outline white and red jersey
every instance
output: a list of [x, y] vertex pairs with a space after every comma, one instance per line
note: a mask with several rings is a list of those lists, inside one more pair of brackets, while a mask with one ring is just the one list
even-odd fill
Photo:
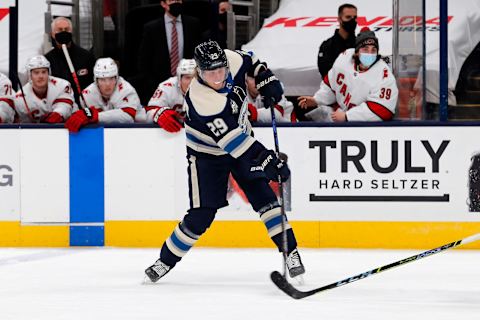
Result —
[[12, 84], [8, 77], [1, 73], [0, 74], [0, 123], [13, 123], [15, 116], [15, 108], [14, 104], [15, 94], [12, 88]]
[[366, 71], [359, 71], [353, 57], [356, 49], [348, 49], [339, 55], [330, 71], [324, 78], [319, 90], [315, 93], [314, 97], [320, 108], [332, 108], [327, 106], [337, 104], [344, 111], [346, 111], [347, 121], [383, 121], [390, 120], [394, 117], [398, 96], [398, 90], [395, 79], [388, 65], [381, 58]]
[[[62, 116], [64, 121], [68, 119], [74, 111], [79, 110], [74, 99], [73, 89], [68, 81], [57, 77], [49, 76], [47, 92], [45, 97], [38, 97], [34, 91], [30, 80], [23, 88], [24, 97], [21, 90], [17, 92], [15, 99], [15, 106], [20, 122], [39, 122], [41, 118], [52, 112], [57, 112]], [[27, 103], [27, 107], [25, 106], [25, 102]], [[29, 112], [32, 114], [30, 118]]]
[[177, 76], [173, 76], [159, 84], [159, 85], [145, 108], [148, 123], [153, 122], [154, 117], [156, 113], [160, 110], [165, 109], [172, 109], [178, 112], [181, 116], [185, 116], [184, 101], [184, 95], [181, 89], [179, 81]]
[[[249, 113], [249, 118], [251, 122], [266, 123], [271, 123], [271, 112], [269, 108], [264, 108], [264, 104], [261, 96], [259, 94], [255, 99], [247, 92], [248, 109]], [[295, 113], [293, 104], [287, 100], [285, 96], [282, 96], [282, 98], [275, 106], [275, 118], [277, 122], [297, 122], [296, 114]]]
[[101, 112], [99, 112], [99, 123], [133, 123], [137, 113], [140, 110], [141, 106], [140, 100], [136, 91], [131, 84], [121, 77], [118, 77], [115, 90], [109, 99], [103, 98], [96, 83], [95, 82], [91, 84], [83, 91], [83, 95], [88, 107], [94, 107]]

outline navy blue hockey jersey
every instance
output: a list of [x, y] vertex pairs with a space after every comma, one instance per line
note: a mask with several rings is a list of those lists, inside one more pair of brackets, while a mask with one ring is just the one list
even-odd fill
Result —
[[252, 131], [247, 112], [246, 75], [253, 76], [266, 67], [252, 54], [241, 51], [225, 50], [229, 65], [229, 73], [225, 87], [217, 91], [203, 83], [201, 79], [194, 78], [186, 95], [184, 104], [186, 111], [185, 125], [188, 154], [218, 156], [229, 154], [236, 159], [254, 149], [264, 148], [252, 135]]

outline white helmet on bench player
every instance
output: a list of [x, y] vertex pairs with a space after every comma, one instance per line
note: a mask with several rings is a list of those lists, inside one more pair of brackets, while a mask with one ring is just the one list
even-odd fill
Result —
[[35, 69], [46, 68], [48, 69], [49, 74], [51, 74], [50, 63], [43, 55], [39, 55], [33, 57], [28, 60], [26, 65], [25, 67], [27, 71], [29, 79], [30, 79], [31, 71]]
[[94, 77], [95, 83], [97, 79], [102, 78], [118, 77], [118, 67], [114, 60], [111, 58], [99, 58], [96, 62], [94, 68], [93, 73], [94, 71]]
[[179, 84], [181, 80], [181, 76], [185, 75], [189, 75], [193, 76], [195, 73], [196, 63], [194, 59], [181, 59], [178, 65], [176, 70], [176, 74], [178, 79]]

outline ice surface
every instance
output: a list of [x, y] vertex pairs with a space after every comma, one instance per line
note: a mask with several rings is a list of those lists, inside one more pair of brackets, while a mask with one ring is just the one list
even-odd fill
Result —
[[[157, 259], [158, 253], [156, 249], [81, 248], [61, 249], [9, 249], [0, 249], [0, 320], [83, 319], [190, 319], [294, 320], [317, 319], [436, 319], [480, 319], [480, 251], [468, 250], [452, 250], [399, 267], [354, 283], [297, 301], [292, 299], [276, 288], [269, 278], [270, 271], [281, 270], [281, 255], [272, 249], [215, 249], [195, 248], [165, 277], [156, 284], [143, 285], [143, 270]], [[307, 270], [303, 290], [319, 287], [415, 254], [420, 251], [376, 250], [325, 250], [301, 249], [301, 255]]]

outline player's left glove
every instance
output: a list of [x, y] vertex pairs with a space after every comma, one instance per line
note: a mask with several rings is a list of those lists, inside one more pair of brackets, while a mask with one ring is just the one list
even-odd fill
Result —
[[175, 110], [169, 109], [163, 108], [165, 109], [159, 109], [154, 116], [153, 121], [157, 123], [161, 127], [167, 131], [173, 133], [180, 131], [183, 126], [183, 119], [181, 115]]
[[270, 70], [268, 69], [259, 73], [255, 78], [255, 82], [257, 90], [258, 90], [263, 98], [264, 106], [265, 108], [269, 108], [273, 105], [277, 104], [282, 98], [283, 92], [284, 94], [283, 88], [280, 82], [276, 77]]
[[62, 115], [57, 112], [50, 112], [42, 117], [40, 120], [40, 122], [44, 123], [48, 123], [52, 124], [57, 123], [62, 123], [64, 120]]
[[287, 181], [290, 176], [290, 170], [286, 162], [278, 158], [273, 150], [263, 150], [257, 157], [253, 162], [254, 165], [250, 168], [252, 172], [262, 170], [264, 173], [267, 179], [274, 181], [278, 181], [279, 174], [282, 182]]
[[96, 108], [92, 106], [92, 107], [79, 110], [72, 114], [70, 118], [65, 122], [65, 127], [69, 129], [70, 132], [78, 132], [81, 127], [87, 125], [87, 124], [98, 123], [98, 116], [99, 112]]

